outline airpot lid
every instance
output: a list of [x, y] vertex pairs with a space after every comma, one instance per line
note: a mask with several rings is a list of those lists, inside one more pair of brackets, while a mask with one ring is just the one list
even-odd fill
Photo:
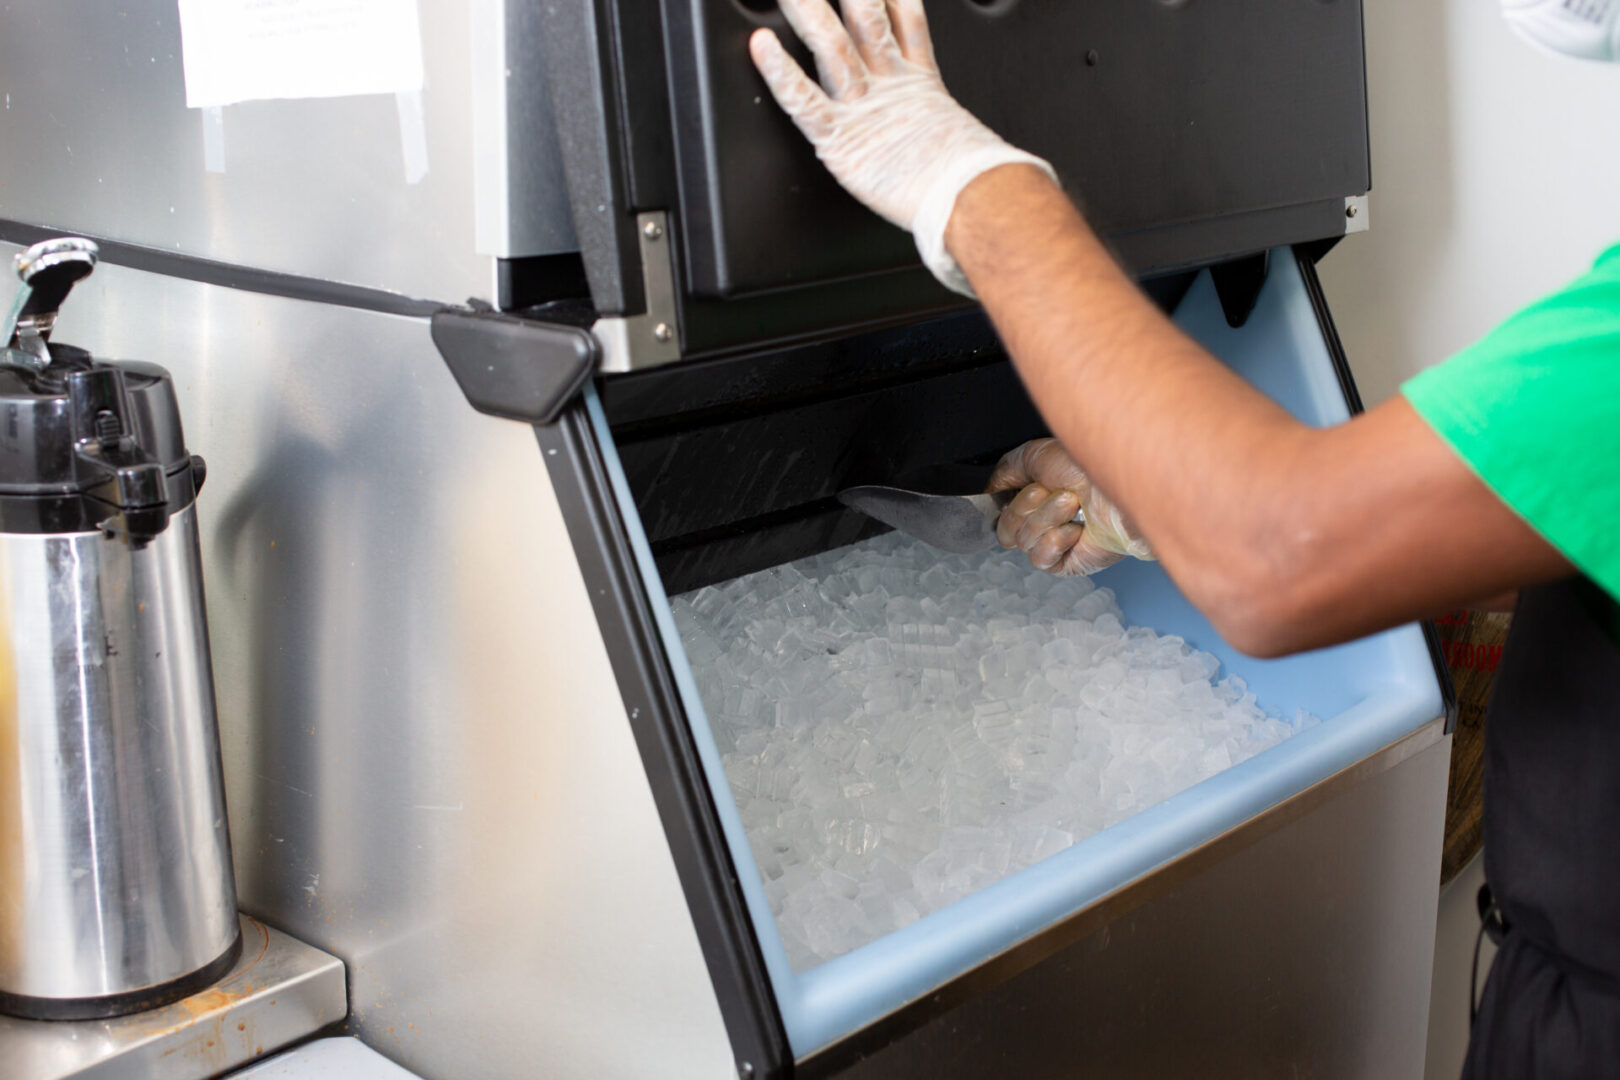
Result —
[[23, 284], [0, 326], [0, 532], [46, 533], [97, 530], [141, 544], [166, 529], [171, 514], [191, 502], [201, 476], [200, 461], [186, 452], [172, 380], [162, 368], [144, 363], [98, 361], [82, 349], [49, 341], [61, 305], [75, 283], [91, 273], [97, 250], [91, 241], [69, 238], [38, 243], [16, 257], [16, 269]]
[[177, 404], [170, 375], [157, 365], [135, 362], [97, 362], [85, 351], [69, 345], [51, 343], [52, 365], [41, 371], [0, 366], [0, 495], [37, 495], [86, 493], [104, 484], [107, 468], [147, 461], [166, 474], [190, 467]]

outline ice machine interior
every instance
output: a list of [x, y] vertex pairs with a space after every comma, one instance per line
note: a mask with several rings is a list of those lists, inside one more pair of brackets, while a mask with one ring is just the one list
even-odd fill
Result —
[[[616, 439], [645, 433], [635, 424], [614, 425], [603, 400], [635, 399], [610, 382], [586, 395], [584, 425], [600, 450], [603, 480], [625, 525], [628, 559], [648, 601], [650, 664], [666, 664], [680, 734], [691, 739], [692, 763], [712, 804], [737, 891], [765, 972], [767, 1008], [778, 1017], [793, 1057], [805, 1062], [880, 1022], [914, 1011], [939, 989], [991, 962], [1040, 953], [1039, 941], [1082, 911], [1443, 717], [1448, 705], [1425, 629], [1414, 624], [1333, 648], [1275, 661], [1248, 659], [1226, 645], [1155, 564], [1123, 564], [1098, 576], [1097, 583], [1114, 590], [1128, 622], [1183, 636], [1190, 645], [1216, 654], [1225, 671], [1240, 674], [1269, 709], [1307, 709], [1323, 721], [1271, 748], [888, 935], [817, 966], [795, 971], [787, 958], [666, 593], [665, 574], [673, 574], [685, 589], [720, 572], [655, 551], [643, 522], [644, 511], [656, 511], [658, 481], [674, 484], [678, 455], [664, 458], [635, 491], [620, 460]], [[1271, 252], [1266, 282], [1248, 319], [1235, 329], [1209, 272], [1199, 274], [1175, 309], [1178, 323], [1245, 378], [1310, 424], [1343, 422], [1359, 406], [1306, 255], [1284, 248]], [[1001, 441], [1010, 446], [1028, 436], [1033, 414], [1008, 406], [999, 413]], [[865, 535], [852, 527], [814, 531], [821, 546], [837, 546]], [[757, 568], [759, 551], [730, 564], [735, 575]], [[782, 404], [763, 393], [754, 406], [765, 415]], [[776, 550], [777, 559], [797, 556], [790, 545]], [[769, 530], [770, 516], [743, 527]]]

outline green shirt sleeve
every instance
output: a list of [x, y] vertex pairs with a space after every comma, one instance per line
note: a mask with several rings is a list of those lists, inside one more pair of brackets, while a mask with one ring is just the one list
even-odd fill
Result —
[[1620, 383], [1620, 245], [1601, 255], [1594, 268], [1569, 286], [1513, 316], [1476, 345], [1407, 382], [1401, 390], [1415, 409], [1503, 501], [1612, 597], [1620, 598]]

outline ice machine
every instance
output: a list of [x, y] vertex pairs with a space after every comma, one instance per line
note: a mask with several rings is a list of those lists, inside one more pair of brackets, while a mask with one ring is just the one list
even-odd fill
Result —
[[[203, 544], [237, 892], [244, 910], [344, 958], [351, 976], [350, 1032], [422, 1076], [841, 1076], [1415, 1074], [1424, 1055], [1450, 696], [1424, 626], [1286, 660], [1256, 663], [1230, 650], [1153, 565], [1120, 566], [1099, 577], [1124, 618], [1208, 652], [1271, 712], [1320, 718], [1276, 745], [823, 963], [790, 957], [725, 764], [725, 709], [699, 690], [705, 660], [673, 616], [684, 595], [885, 540], [833, 498], [841, 488], [944, 462], [981, 466], [1044, 429], [985, 317], [922, 271], [906, 238], [843, 196], [765, 93], [745, 57], [748, 32], [782, 17], [756, 0], [487, 0], [412, 4], [426, 77], [419, 91], [185, 108], [180, 30], [172, 4], [143, 0], [108, 16], [97, 4], [13, 3], [26, 32], [0, 34], [0, 138], [31, 153], [0, 158], [0, 237], [6, 251], [67, 230], [100, 243], [93, 322], [70, 313], [61, 332], [102, 354], [169, 357], [192, 437], [210, 462]], [[1360, 3], [1293, 0], [1254, 4], [928, 0], [946, 84], [1012, 141], [1048, 158], [1152, 298], [1242, 375], [1312, 424], [1342, 421], [1360, 405], [1314, 267], [1336, 241], [1370, 222]]]

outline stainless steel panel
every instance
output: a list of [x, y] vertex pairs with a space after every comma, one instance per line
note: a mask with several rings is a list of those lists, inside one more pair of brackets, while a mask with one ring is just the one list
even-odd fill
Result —
[[49, 535], [0, 534], [0, 688], [15, 678], [15, 711], [0, 708], [0, 755], [15, 771], [0, 789], [15, 795], [0, 801], [0, 835], [22, 838], [0, 848], [0, 941], [0, 992], [46, 999], [98, 998], [156, 989], [219, 961], [236, 940], [237, 922], [216, 728], [194, 504], [174, 514], [163, 532], [139, 549], [97, 532]]
[[577, 249], [570, 205], [552, 113], [551, 97], [540, 48], [541, 0], [472, 0], [473, 87], [471, 101], [477, 216], [477, 251], [503, 257], [544, 254]]
[[208, 172], [204, 155], [204, 110], [186, 108], [177, 10], [174, 0], [134, 0], [110, 6], [97, 0], [0, 0], [0, 217], [244, 264], [457, 303], [470, 295], [492, 300], [492, 256], [547, 254], [576, 246], [537, 47], [525, 18], [538, 0], [419, 0], [426, 82], [422, 100], [428, 172], [413, 184], [406, 176], [400, 102], [390, 95], [248, 102], [221, 109], [224, 172]]
[[1449, 736], [1394, 767], [1371, 777], [1242, 851], [1230, 854], [1162, 895], [1115, 918], [1045, 961], [981, 993], [838, 1074], [849, 1077], [1073, 1077], [1121, 1078], [1208, 1077], [1418, 1078], [1423, 1075]]
[[431, 343], [425, 321], [246, 294], [104, 265], [77, 293], [54, 338], [110, 356], [158, 359], [174, 373], [191, 447], [211, 464], [199, 506], [231, 829], [242, 906], [350, 964], [353, 1032], [422, 1076], [718, 1077], [732, 1074], [731, 1052], [664, 836], [532, 430], [477, 413], [467, 404]]
[[344, 967], [339, 960], [250, 918], [240, 917], [244, 952], [232, 970], [214, 986], [166, 1007], [108, 1021], [44, 1022], [0, 1018], [0, 1057], [8, 1080], [205, 1080], [307, 1036], [343, 1017], [346, 1010]]

